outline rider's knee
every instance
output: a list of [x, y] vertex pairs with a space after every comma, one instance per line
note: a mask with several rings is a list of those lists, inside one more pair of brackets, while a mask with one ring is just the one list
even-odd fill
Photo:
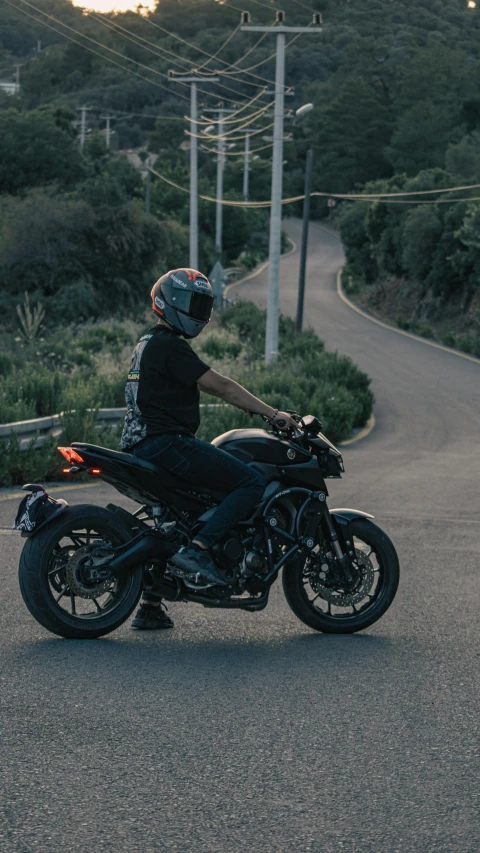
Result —
[[263, 495], [263, 491], [265, 490], [267, 483], [266, 479], [263, 473], [257, 469], [251, 468], [251, 485], [257, 488], [261, 495]]

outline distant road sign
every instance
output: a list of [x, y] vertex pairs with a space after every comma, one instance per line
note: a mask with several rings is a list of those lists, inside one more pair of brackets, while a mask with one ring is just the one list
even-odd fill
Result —
[[334, 208], [336, 205], [336, 201], [333, 199], [328, 199], [328, 201], [327, 203], [329, 208]]

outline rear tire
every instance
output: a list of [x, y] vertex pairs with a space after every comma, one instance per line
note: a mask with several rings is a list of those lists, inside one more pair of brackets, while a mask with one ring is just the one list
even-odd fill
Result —
[[381, 567], [375, 600], [361, 612], [342, 615], [321, 612], [308, 597], [305, 584], [304, 564], [297, 561], [287, 565], [283, 572], [283, 587], [285, 596], [291, 609], [300, 620], [315, 630], [327, 633], [353, 633], [363, 630], [379, 620], [393, 602], [399, 584], [399, 562], [394, 546], [388, 536], [376, 525], [366, 519], [356, 519], [351, 522], [352, 535], [366, 544], [378, 555], [378, 561]]
[[109, 510], [95, 506], [81, 505], [69, 509], [26, 542], [21, 555], [19, 567], [19, 580], [21, 593], [27, 607], [34, 618], [50, 632], [69, 639], [95, 639], [113, 631], [125, 622], [135, 608], [142, 590], [143, 576], [143, 566], [136, 567], [125, 580], [119, 581], [108, 612], [87, 618], [67, 612], [56, 600], [49, 581], [55, 558], [55, 553], [61, 540], [68, 539], [71, 532], [86, 529], [91, 529], [106, 537], [113, 547], [127, 542], [133, 537], [127, 525]]

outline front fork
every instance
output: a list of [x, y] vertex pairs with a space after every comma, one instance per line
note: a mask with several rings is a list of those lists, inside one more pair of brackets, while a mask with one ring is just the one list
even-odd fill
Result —
[[[349, 582], [353, 580], [351, 572], [351, 562], [349, 556], [344, 550], [343, 544], [335, 526], [333, 519], [326, 505], [323, 517], [323, 521], [336, 558], [336, 564], [339, 570], [339, 574], [342, 580]], [[346, 545], [353, 540], [346, 533]]]
[[[307, 518], [307, 522], [302, 539], [303, 545], [312, 549], [317, 538], [318, 527], [322, 526], [327, 539], [331, 544], [336, 560], [336, 565], [343, 580], [351, 580], [351, 570], [350, 559], [346, 552], [344, 538], [338, 532], [327, 505], [325, 492], [318, 492], [312, 495], [306, 507], [302, 512], [302, 517], [304, 512]], [[346, 540], [350, 539], [347, 533]]]

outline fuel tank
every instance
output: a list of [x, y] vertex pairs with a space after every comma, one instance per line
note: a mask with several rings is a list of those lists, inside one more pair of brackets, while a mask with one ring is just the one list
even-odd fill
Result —
[[253, 462], [261, 463], [284, 467], [306, 463], [312, 458], [308, 452], [285, 439], [278, 438], [262, 429], [247, 429], [235, 429], [218, 436], [212, 441], [213, 445], [227, 452], [246, 463]]

